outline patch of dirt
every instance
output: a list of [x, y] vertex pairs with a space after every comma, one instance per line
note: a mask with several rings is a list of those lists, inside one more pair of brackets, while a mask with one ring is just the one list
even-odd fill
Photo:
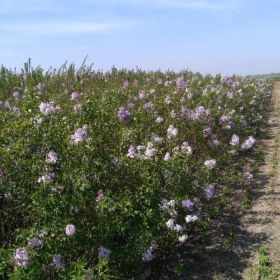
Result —
[[[261, 168], [260, 172], [264, 176], [270, 175], [271, 177], [268, 183], [263, 187], [263, 195], [256, 201], [252, 207], [242, 219], [242, 226], [246, 229], [249, 234], [261, 234], [266, 236], [266, 240], [264, 244], [267, 248], [273, 269], [280, 270], [280, 163], [279, 165], [280, 157], [280, 143], [279, 145], [280, 137], [280, 82], [274, 82], [273, 85], [272, 101], [273, 109], [270, 119], [271, 125], [269, 129], [270, 139], [264, 141], [266, 149], [265, 165]], [[249, 264], [248, 268], [243, 271], [243, 279], [249, 279], [249, 272], [251, 268]], [[256, 254], [253, 254], [250, 260], [251, 266], [256, 266], [256, 260], [257, 262]]]

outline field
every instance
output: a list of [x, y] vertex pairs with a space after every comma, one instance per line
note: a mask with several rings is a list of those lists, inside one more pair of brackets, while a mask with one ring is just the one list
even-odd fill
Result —
[[[217, 230], [216, 225], [227, 209], [232, 208], [243, 213], [250, 206], [250, 196], [255, 179], [263, 160], [260, 150], [263, 144], [271, 105], [271, 80], [265, 79], [203, 75], [186, 71], [178, 73], [119, 70], [113, 68], [107, 73], [96, 71], [85, 65], [78, 69], [72, 65], [45, 72], [39, 67], [34, 69], [27, 62], [21, 72], [16, 73], [2, 67], [0, 74], [0, 212], [1, 230], [0, 274], [4, 279], [189, 279], [200, 264], [194, 260], [202, 254], [210, 235]], [[234, 239], [234, 233], [228, 231], [224, 242], [230, 248]]]

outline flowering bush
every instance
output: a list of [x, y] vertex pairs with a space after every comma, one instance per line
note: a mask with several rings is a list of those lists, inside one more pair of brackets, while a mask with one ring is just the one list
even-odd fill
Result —
[[[265, 117], [265, 107], [269, 99], [270, 87], [266, 81], [248, 78], [205, 76], [188, 72], [174, 73], [119, 71], [115, 69], [107, 73], [96, 72], [85, 66], [76, 71], [72, 65], [69, 69], [44, 73], [40, 68], [24, 70], [19, 74], [2, 69], [1, 83], [0, 146], [1, 251], [0, 274], [6, 279], [137, 279], [148, 267], [152, 269], [167, 255], [176, 251], [179, 246], [187, 247], [197, 242], [207, 227], [223, 197], [228, 175], [238, 168], [230, 163], [241, 160], [254, 146], [259, 132], [259, 128]], [[238, 180], [244, 180], [250, 176], [243, 175]]]

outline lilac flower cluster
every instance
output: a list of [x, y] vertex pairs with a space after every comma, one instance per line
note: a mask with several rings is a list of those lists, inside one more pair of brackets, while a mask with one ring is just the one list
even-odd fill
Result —
[[41, 102], [39, 106], [39, 109], [42, 114], [46, 116], [47, 116], [60, 112], [61, 110], [60, 106], [55, 105], [53, 101], [49, 102]]
[[130, 114], [128, 112], [124, 107], [120, 107], [118, 113], [118, 117], [120, 122], [125, 123], [129, 122], [130, 118]]
[[112, 252], [111, 250], [102, 246], [100, 246], [98, 250], [99, 252], [99, 257], [106, 259], [110, 259], [109, 258]]
[[241, 145], [241, 149], [244, 150], [248, 150], [252, 148], [256, 142], [257, 141], [253, 138], [255, 137], [249, 136]]
[[81, 142], [83, 142], [87, 137], [87, 130], [88, 126], [84, 124], [82, 128], [78, 128], [75, 132], [74, 135], [71, 136], [70, 144], [72, 145], [76, 145]]
[[76, 232], [76, 227], [72, 224], [68, 224], [65, 229], [65, 232], [67, 236], [71, 236], [75, 234]]
[[17, 248], [13, 256], [13, 262], [15, 266], [23, 267], [26, 268], [29, 264], [29, 258], [27, 249], [24, 247], [20, 247], [22, 248]]

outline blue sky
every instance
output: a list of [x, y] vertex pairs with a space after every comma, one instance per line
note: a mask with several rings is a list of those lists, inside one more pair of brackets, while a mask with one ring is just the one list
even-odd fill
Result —
[[30, 56], [33, 66], [40, 65], [44, 68], [61, 66], [66, 60], [80, 65], [87, 54], [88, 62], [94, 63], [94, 68], [108, 70], [113, 64], [117, 67], [136, 68], [162, 70], [172, 69], [176, 71], [187, 69], [204, 73], [241, 74], [252, 74], [280, 72], [280, 0], [143, 0], [0, 0], [0, 63], [7, 67], [20, 68]]

